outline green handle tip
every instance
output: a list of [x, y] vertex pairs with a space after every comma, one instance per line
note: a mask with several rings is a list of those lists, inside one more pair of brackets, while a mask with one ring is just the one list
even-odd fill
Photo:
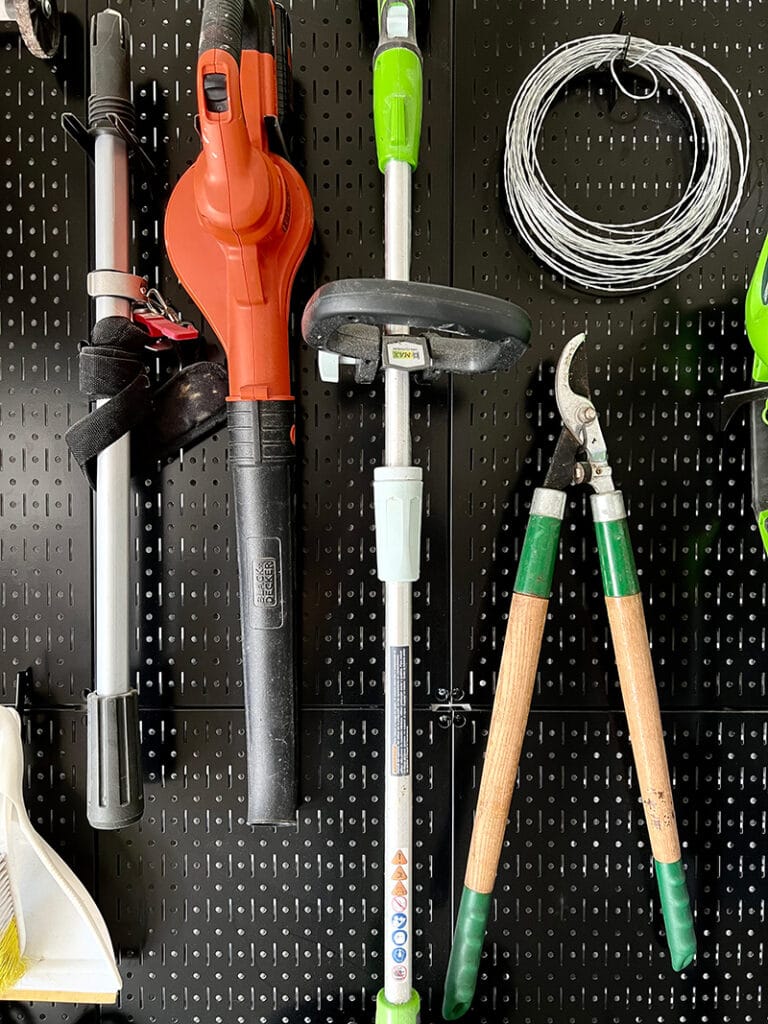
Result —
[[420, 1004], [420, 999], [417, 993], [412, 990], [408, 1002], [395, 1004], [387, 1000], [383, 989], [377, 994], [375, 1024], [419, 1024]]
[[482, 953], [484, 938], [491, 901], [491, 894], [479, 893], [464, 886], [454, 933], [454, 939], [447, 972], [442, 1012], [445, 1020], [455, 1020], [464, 1015], [470, 1007], [474, 996]]
[[696, 936], [682, 861], [664, 864], [654, 861], [672, 967], [677, 972], [682, 971], [691, 964], [696, 954]]

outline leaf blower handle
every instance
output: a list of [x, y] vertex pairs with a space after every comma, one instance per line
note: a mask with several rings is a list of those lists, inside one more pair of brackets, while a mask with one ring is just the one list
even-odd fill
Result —
[[293, 401], [238, 401], [229, 403], [230, 460], [233, 476], [237, 531], [248, 756], [248, 823], [253, 824], [294, 824], [297, 799], [295, 764], [297, 649], [294, 617], [296, 578], [295, 549], [295, 447], [292, 441], [294, 413]]
[[206, 0], [203, 7], [199, 47], [200, 54], [213, 49], [221, 49], [230, 54], [239, 66], [241, 56], [244, 9], [244, 0]]

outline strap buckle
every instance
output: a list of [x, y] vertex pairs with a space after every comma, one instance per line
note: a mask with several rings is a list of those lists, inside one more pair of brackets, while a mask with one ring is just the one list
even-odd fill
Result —
[[199, 332], [193, 324], [184, 320], [181, 314], [161, 293], [157, 288], [150, 288], [146, 293], [145, 301], [133, 311], [133, 320], [145, 329], [153, 341], [145, 347], [151, 351], [162, 352], [171, 349], [176, 341], [198, 340]]

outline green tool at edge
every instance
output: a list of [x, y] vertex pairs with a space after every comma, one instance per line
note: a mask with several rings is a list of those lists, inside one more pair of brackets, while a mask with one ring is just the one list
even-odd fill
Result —
[[[377, 515], [377, 555], [385, 588], [385, 694], [386, 750], [392, 750], [394, 722], [407, 732], [406, 753], [398, 755], [398, 764], [388, 763], [385, 778], [385, 829], [384, 852], [385, 891], [383, 988], [377, 996], [376, 1024], [418, 1024], [420, 1004], [419, 996], [412, 988], [413, 885], [412, 872], [412, 752], [411, 748], [412, 582], [418, 575], [419, 529], [413, 528], [409, 547], [415, 548], [408, 571], [401, 571], [386, 532], [386, 519]], [[417, 166], [423, 101], [422, 61], [416, 38], [414, 0], [379, 0], [379, 42], [373, 58], [373, 99], [378, 166], [385, 179], [385, 278], [404, 281], [410, 278], [411, 244], [411, 172]], [[413, 505], [421, 502], [420, 470], [411, 469], [411, 454], [409, 412], [410, 390], [409, 373], [398, 369], [385, 370], [385, 467], [375, 473], [378, 488], [393, 487], [391, 477], [415, 477], [393, 485], [411, 488]], [[388, 334], [408, 334], [408, 328], [390, 326]]]
[[[755, 353], [753, 362], [752, 379], [753, 386], [764, 388], [768, 385], [768, 237], [764, 243], [747, 293], [745, 305], [745, 320], [748, 337]], [[752, 479], [753, 505], [764, 548], [768, 554], [768, 400], [764, 396], [761, 400], [752, 402], [750, 415], [752, 452]]]

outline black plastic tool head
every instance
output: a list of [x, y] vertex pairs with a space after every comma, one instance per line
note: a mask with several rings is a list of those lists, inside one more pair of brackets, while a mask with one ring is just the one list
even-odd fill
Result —
[[[382, 366], [434, 374], [444, 372], [468, 374], [509, 370], [527, 349], [531, 331], [531, 320], [521, 308], [506, 300], [478, 293], [429, 283], [370, 279], [354, 279], [330, 283], [317, 290], [306, 306], [302, 320], [302, 330], [305, 341], [313, 347], [355, 360], [358, 364], [358, 381], [370, 381]], [[403, 337], [387, 339], [386, 328], [391, 325], [408, 327], [411, 333], [410, 342], [417, 342], [425, 357], [416, 359]], [[388, 351], [388, 341], [396, 342], [403, 359]]]

